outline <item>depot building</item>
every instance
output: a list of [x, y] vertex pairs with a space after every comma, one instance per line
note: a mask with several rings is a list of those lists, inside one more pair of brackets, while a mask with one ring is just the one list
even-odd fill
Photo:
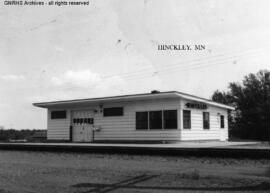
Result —
[[151, 93], [106, 97], [59, 101], [35, 103], [33, 105], [38, 107], [47, 108], [47, 140], [81, 142], [107, 142], [120, 141], [125, 142], [138, 141], [175, 141], [198, 140], [219, 140], [223, 141], [228, 140], [228, 110], [233, 110], [233, 107], [218, 103], [199, 97], [176, 91], [163, 92], [153, 91]]

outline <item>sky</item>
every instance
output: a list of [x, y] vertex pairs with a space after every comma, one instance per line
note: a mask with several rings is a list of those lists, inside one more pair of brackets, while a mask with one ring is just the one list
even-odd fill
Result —
[[[270, 1], [264, 0], [228, 0], [224, 1], [207, 0], [90, 0], [89, 6], [58, 6], [54, 5], [34, 6], [8, 6], [1, 2], [0, 9], [0, 125], [6, 128], [25, 129], [46, 129], [46, 109], [35, 107], [31, 103], [49, 101], [109, 96], [128, 94], [147, 93], [153, 90], [167, 91], [175, 90], [208, 98], [217, 90], [227, 91], [229, 82], [241, 82], [244, 76], [250, 73], [255, 73], [262, 69], [270, 69], [270, 14], [269, 9]], [[206, 50], [158, 50], [157, 46], [162, 44], [189, 45], [205, 45]]]

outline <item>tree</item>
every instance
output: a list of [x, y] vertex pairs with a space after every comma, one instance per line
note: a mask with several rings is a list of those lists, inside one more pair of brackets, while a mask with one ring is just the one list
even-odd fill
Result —
[[250, 74], [244, 77], [242, 84], [238, 83], [229, 83], [229, 89], [228, 93], [217, 91], [212, 95], [212, 100], [222, 103], [231, 105], [235, 107], [236, 109], [234, 116], [230, 124], [232, 127], [233, 134], [239, 137], [250, 139], [266, 140], [270, 140], [270, 71], [262, 70], [255, 74]]
[[10, 129], [4, 130], [6, 129], [0, 129], [0, 141], [18, 140], [20, 140], [25, 139], [29, 141], [33, 141], [34, 140], [33, 137], [34, 137], [36, 133], [41, 132], [43, 133], [47, 131], [45, 130], [38, 130], [36, 129], [32, 130], [26, 129], [20, 130]]
[[222, 92], [218, 90], [216, 90], [212, 96], [212, 100], [223, 104], [232, 105], [232, 101], [231, 96], [227, 93], [223, 92], [225, 91]]

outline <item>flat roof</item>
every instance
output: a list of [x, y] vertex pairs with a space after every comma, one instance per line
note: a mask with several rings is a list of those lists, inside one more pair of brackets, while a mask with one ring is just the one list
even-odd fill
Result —
[[80, 104], [85, 103], [90, 104], [106, 102], [132, 101], [141, 100], [154, 99], [175, 98], [181, 98], [200, 102], [219, 107], [234, 110], [234, 107], [227, 105], [215, 102], [211, 100], [181, 92], [177, 91], [169, 91], [165, 92], [146, 93], [136, 94], [125, 95], [113, 96], [106, 97], [92, 98], [87, 98], [83, 99], [67, 100], [55, 101], [45, 102], [33, 103], [33, 105], [38, 107], [47, 108], [57, 106], [76, 104]]

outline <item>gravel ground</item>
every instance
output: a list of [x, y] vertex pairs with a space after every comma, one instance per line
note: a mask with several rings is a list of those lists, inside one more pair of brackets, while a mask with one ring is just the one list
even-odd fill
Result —
[[8, 151], [0, 151], [0, 193], [65, 193], [115, 192], [124, 193], [129, 192], [133, 193], [142, 192], [259, 192], [270, 192], [270, 160], [234, 159], [184, 157], [152, 156], [104, 154], [59, 153], [43, 152]]

